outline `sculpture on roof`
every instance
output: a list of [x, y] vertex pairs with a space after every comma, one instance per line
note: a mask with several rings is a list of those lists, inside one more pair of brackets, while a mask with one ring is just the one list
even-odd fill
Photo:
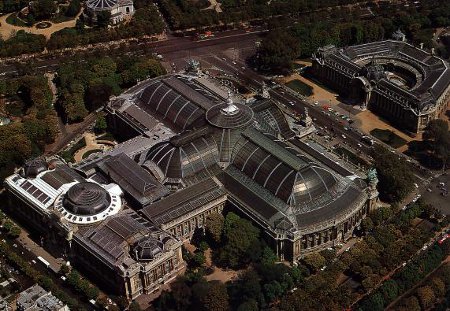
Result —
[[311, 127], [313, 122], [311, 117], [309, 116], [308, 109], [306, 106], [304, 109], [304, 115], [302, 117], [301, 121], [302, 125], [303, 125], [308, 128]]
[[233, 103], [231, 91], [228, 91], [227, 104], [227, 106], [222, 109], [221, 109], [223, 113], [227, 115], [231, 115], [236, 114], [239, 110], [239, 108]]
[[370, 168], [367, 173], [367, 179], [369, 186], [368, 191], [371, 199], [378, 196], [377, 185], [379, 181], [377, 174], [376, 168]]
[[265, 99], [269, 99], [270, 97], [269, 90], [265, 82], [263, 80], [261, 90], [261, 97]]
[[370, 168], [367, 173], [367, 178], [370, 184], [374, 184], [373, 183], [377, 184], [378, 182], [377, 172], [376, 168]]

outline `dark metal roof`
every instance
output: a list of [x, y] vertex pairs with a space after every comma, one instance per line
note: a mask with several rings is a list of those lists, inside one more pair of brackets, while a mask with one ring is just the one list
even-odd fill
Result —
[[168, 194], [169, 190], [159, 183], [153, 176], [131, 159], [122, 153], [109, 158], [97, 165], [99, 169], [116, 183], [129, 195], [142, 205], [148, 204]]
[[[230, 129], [244, 127], [248, 125], [252, 122], [254, 113], [252, 109], [245, 105], [237, 103], [221, 103], [210, 108], [206, 113], [206, 118], [210, 124], [216, 127]], [[233, 110], [226, 110], [232, 105]]]
[[171, 76], [155, 80], [148, 86], [143, 91], [140, 95], [138, 103], [142, 109], [156, 113], [162, 121], [169, 123], [169, 125], [178, 129], [183, 130], [190, 128], [196, 121], [201, 122], [205, 111], [211, 107], [215, 103], [212, 99], [205, 96], [200, 89], [196, 89], [196, 85], [190, 85], [188, 80], [183, 79], [177, 76]]
[[35, 178], [38, 174], [43, 172], [47, 170], [48, 169], [48, 165], [44, 158], [36, 158], [26, 162], [23, 168], [24, 172], [25, 178]]
[[289, 125], [283, 113], [276, 105], [272, 100], [259, 100], [254, 103], [251, 107], [255, 113], [255, 118], [260, 126], [264, 132], [270, 133], [275, 136], [279, 133], [279, 134], [285, 138], [291, 138], [295, 136], [295, 133], [291, 130]]
[[225, 196], [225, 191], [214, 179], [209, 178], [179, 191], [159, 201], [147, 206], [141, 210], [143, 215], [157, 225], [170, 222], [170, 221], [204, 206], [208, 203]]
[[88, 0], [86, 4], [89, 9], [97, 10], [110, 9], [117, 5], [117, 0]]
[[84, 180], [76, 171], [65, 164], [56, 164], [55, 168], [51, 171], [49, 171], [40, 178], [43, 180], [53, 188], [57, 191], [62, 185], [76, 181], [82, 181]]
[[92, 215], [97, 214], [107, 209], [111, 201], [111, 198], [108, 192], [98, 184], [90, 182], [81, 182], [72, 186], [67, 192], [64, 197], [63, 201], [63, 205], [65, 209], [76, 215]]
[[245, 138], [239, 141], [233, 153], [233, 157], [232, 166], [243, 173], [249, 178], [267, 190], [287, 204], [302, 210], [308, 210], [319, 208], [328, 202], [333, 201], [344, 185], [335, 174], [316, 164], [296, 155], [294, 150], [287, 145], [281, 142], [276, 142], [269, 137], [253, 129], [249, 129], [241, 135]]
[[296, 209], [291, 207], [283, 201], [274, 196], [267, 190], [251, 179], [247, 177], [239, 170], [230, 166], [221, 177], [225, 187], [229, 192], [229, 200], [234, 203], [239, 205], [256, 218], [274, 228], [291, 228], [294, 230], [299, 230], [306, 229], [310, 226], [315, 226], [319, 224], [325, 224], [339, 219], [361, 207], [367, 201], [367, 195], [357, 187], [352, 185], [343, 189], [334, 199], [323, 204], [319, 204], [317, 208], [309, 210]]
[[194, 132], [186, 134], [190, 137], [184, 137], [184, 134], [174, 138], [169, 141], [156, 145], [149, 151], [146, 157], [146, 161], [150, 161], [156, 164], [160, 169], [165, 178], [182, 179], [194, 175], [203, 170], [207, 170], [212, 166], [218, 162], [218, 152], [216, 143], [211, 135], [196, 135]]
[[141, 241], [147, 237], [156, 238], [163, 233], [154, 228], [153, 225], [133, 211], [128, 209], [115, 216], [110, 217], [96, 226], [90, 226], [85, 230], [81, 230], [76, 233], [74, 237], [81, 244], [94, 251], [92, 253], [114, 268], [118, 268], [125, 259], [130, 256], [129, 252], [135, 243]]
[[325, 166], [330, 168], [339, 174], [346, 177], [354, 175], [355, 174], [351, 172], [342, 166], [338, 163], [328, 157], [323, 153], [315, 149], [309, 145], [302, 141], [297, 139], [295, 139], [290, 141], [290, 144], [291, 143], [307, 154], [309, 154], [311, 157], [324, 164]]

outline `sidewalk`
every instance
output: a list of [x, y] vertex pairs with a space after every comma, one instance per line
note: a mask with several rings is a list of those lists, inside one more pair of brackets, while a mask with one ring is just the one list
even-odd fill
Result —
[[60, 258], [56, 258], [54, 257], [31, 239], [30, 237], [29, 239], [29, 234], [26, 230], [21, 227], [21, 233], [18, 239], [17, 240], [23, 247], [31, 252], [36, 255], [36, 257], [40, 256], [50, 263], [51, 270], [58, 271], [63, 263], [64, 263], [64, 259]]

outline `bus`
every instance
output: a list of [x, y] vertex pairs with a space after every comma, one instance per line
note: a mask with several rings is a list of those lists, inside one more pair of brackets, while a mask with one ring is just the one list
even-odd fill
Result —
[[50, 268], [50, 263], [40, 256], [38, 256], [37, 259], [47, 267], [45, 268]]

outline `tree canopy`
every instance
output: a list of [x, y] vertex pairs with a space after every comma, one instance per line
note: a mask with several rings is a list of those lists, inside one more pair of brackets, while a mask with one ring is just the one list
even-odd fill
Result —
[[374, 164], [377, 170], [379, 179], [378, 188], [380, 194], [380, 198], [389, 202], [398, 202], [405, 198], [411, 191], [413, 188], [414, 178], [413, 173], [407, 162], [403, 158], [399, 158], [397, 155], [390, 152], [382, 146], [376, 146], [376, 147], [373, 153], [374, 160]]

